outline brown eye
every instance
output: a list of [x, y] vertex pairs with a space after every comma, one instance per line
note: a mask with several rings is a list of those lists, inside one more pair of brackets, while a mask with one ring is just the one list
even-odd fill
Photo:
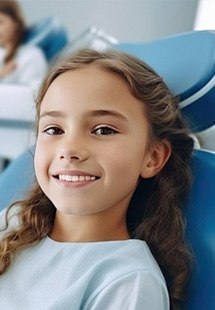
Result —
[[102, 126], [104, 127], [100, 127], [94, 130], [93, 133], [97, 135], [113, 135], [117, 133], [117, 131], [112, 128], [107, 126]]
[[63, 134], [63, 130], [62, 129], [58, 127], [53, 126], [51, 127], [50, 127], [44, 130], [43, 132], [49, 135], [59, 135]]

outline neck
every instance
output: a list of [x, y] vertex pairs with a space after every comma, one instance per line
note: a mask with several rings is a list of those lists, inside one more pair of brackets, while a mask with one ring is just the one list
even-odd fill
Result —
[[125, 240], [130, 238], [127, 230], [125, 217], [123, 216], [116, 219], [110, 218], [107, 214], [105, 217], [98, 214], [100, 213], [86, 216], [69, 215], [63, 214], [58, 211], [57, 210], [53, 228], [50, 237], [54, 240], [60, 242], [89, 242], [104, 241]]

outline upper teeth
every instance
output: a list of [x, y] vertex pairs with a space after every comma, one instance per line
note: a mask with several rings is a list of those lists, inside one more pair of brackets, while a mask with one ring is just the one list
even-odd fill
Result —
[[96, 177], [94, 176], [86, 176], [68, 175], [60, 174], [59, 177], [60, 180], [67, 181], [75, 182], [82, 181], [91, 181], [96, 179]]

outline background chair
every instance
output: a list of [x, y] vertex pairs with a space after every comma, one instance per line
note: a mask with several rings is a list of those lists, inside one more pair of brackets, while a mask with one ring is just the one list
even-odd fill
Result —
[[60, 21], [57, 17], [50, 17], [45, 18], [30, 26], [27, 30], [25, 34], [24, 41], [25, 44], [31, 44], [36, 45], [42, 49], [46, 57], [49, 62], [61, 52], [69, 42], [68, 35], [66, 30]]

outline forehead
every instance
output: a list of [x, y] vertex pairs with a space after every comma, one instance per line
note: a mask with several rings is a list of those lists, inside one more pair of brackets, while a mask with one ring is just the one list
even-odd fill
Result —
[[[60, 75], [53, 81], [48, 90], [47, 93], [53, 92], [62, 89], [67, 90], [67, 92], [71, 91], [71, 93], [76, 93], [76, 88], [78, 92], [81, 88], [90, 92], [92, 96], [94, 95], [100, 95], [104, 94], [105, 96], [110, 95], [115, 95], [122, 96], [126, 91], [126, 94], [130, 93], [129, 87], [125, 81], [116, 74], [110, 71], [103, 69], [97, 67], [92, 65], [90, 65], [85, 67], [72, 70], [68, 70], [68, 71]], [[109, 94], [109, 89], [111, 91]], [[120, 91], [123, 90], [123, 92]]]
[[101, 109], [106, 108], [123, 110], [126, 113], [131, 114], [136, 113], [144, 115], [144, 103], [133, 96], [126, 82], [116, 74], [93, 66], [89, 66], [84, 68], [67, 71], [56, 78], [49, 87], [41, 103], [41, 110], [46, 109], [64, 108], [65, 105], [70, 110], [94, 109], [99, 107]]

